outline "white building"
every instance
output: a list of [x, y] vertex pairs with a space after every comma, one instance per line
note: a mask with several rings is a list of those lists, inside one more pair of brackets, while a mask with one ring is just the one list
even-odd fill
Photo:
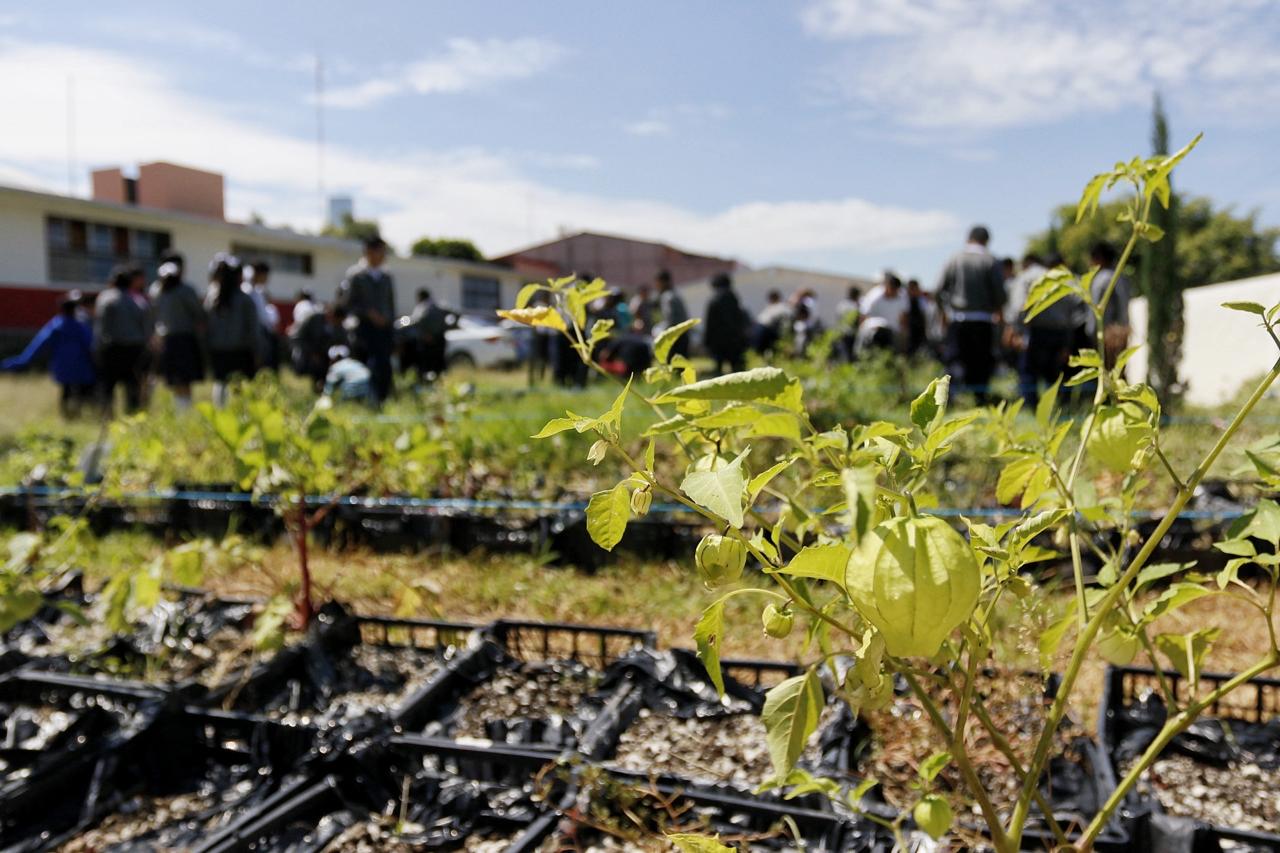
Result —
[[[1222, 404], [1236, 396], [1247, 382], [1257, 379], [1275, 364], [1280, 354], [1256, 316], [1221, 307], [1226, 302], [1255, 302], [1269, 308], [1280, 301], [1280, 273], [1189, 289], [1183, 295], [1185, 329], [1179, 375], [1187, 385], [1186, 401], [1196, 405], [1213, 406]], [[1135, 299], [1129, 306], [1135, 344], [1146, 344], [1148, 312], [1145, 299]], [[1129, 363], [1130, 377], [1144, 381], [1148, 372], [1148, 350], [1144, 345]]]
[[[818, 303], [817, 317], [829, 326], [838, 319], [836, 315], [837, 306], [853, 286], [863, 293], [875, 284], [874, 280], [868, 278], [807, 270], [781, 266], [771, 266], [759, 269], [740, 269], [732, 274], [733, 287], [746, 311], [754, 317], [767, 303], [768, 292], [775, 290], [780, 291], [784, 302], [801, 289], [813, 290]], [[703, 317], [711, 295], [710, 278], [704, 278], [680, 286], [679, 290], [692, 317]]]
[[[0, 185], [0, 334], [10, 340], [27, 337], [53, 314], [61, 295], [74, 287], [90, 292], [100, 290], [115, 265], [132, 262], [154, 273], [157, 257], [171, 249], [186, 256], [189, 280], [203, 291], [206, 264], [217, 252], [232, 252], [246, 261], [265, 260], [272, 266], [271, 297], [289, 307], [300, 289], [310, 289], [320, 300], [333, 298], [347, 268], [361, 256], [362, 246], [356, 241], [296, 233], [286, 229], [225, 221], [219, 217], [117, 201], [93, 200]], [[467, 311], [484, 312], [512, 304], [524, 277], [509, 268], [492, 264], [448, 259], [391, 257], [386, 263], [397, 284], [397, 308], [405, 314], [412, 308], [416, 289], [429, 288], [438, 302]]]

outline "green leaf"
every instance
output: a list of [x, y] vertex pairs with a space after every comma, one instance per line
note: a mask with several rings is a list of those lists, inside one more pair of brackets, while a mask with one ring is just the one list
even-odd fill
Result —
[[252, 639], [255, 650], [260, 651], [277, 650], [283, 646], [287, 621], [294, 611], [294, 605], [286, 595], [278, 595], [269, 600], [265, 608], [255, 621], [252, 635]]
[[997, 501], [1002, 504], [1008, 504], [1025, 491], [1033, 476], [1043, 463], [1035, 457], [1027, 456], [1015, 460], [1007, 465], [1001, 472], [998, 478], [996, 492]]
[[746, 434], [751, 437], [777, 437], [799, 442], [801, 438], [800, 424], [796, 416], [792, 414], [783, 412], [773, 412], [761, 415], [752, 422]]
[[749, 452], [748, 447], [731, 462], [723, 465], [715, 470], [690, 472], [682, 482], [680, 488], [694, 502], [729, 522], [735, 529], [743, 526], [743, 494], [746, 484], [742, 467], [743, 460]]
[[951, 753], [944, 751], [934, 753], [919, 765], [918, 770], [919, 777], [926, 785], [932, 782], [936, 777], [952, 760]]
[[1147, 604], [1144, 610], [1143, 621], [1147, 622], [1152, 621], [1167, 613], [1174, 611], [1191, 602], [1208, 595], [1215, 594], [1211, 590], [1197, 584], [1181, 582], [1173, 584], [1167, 589], [1155, 600]]
[[809, 738], [816, 729], [824, 698], [821, 682], [815, 670], [809, 670], [805, 674], [787, 679], [768, 691], [761, 716], [766, 729], [768, 746], [775, 773], [784, 776], [789, 773], [802, 753]]
[[748, 485], [749, 502], [753, 503], [766, 486], [779, 474], [793, 463], [794, 459], [787, 459], [777, 463], [751, 479]]
[[1222, 631], [1219, 627], [1201, 629], [1187, 634], [1159, 634], [1154, 639], [1155, 646], [1169, 661], [1172, 666], [1185, 678], [1191, 682], [1193, 692], [1197, 690], [1204, 656]]
[[181, 586], [194, 587], [202, 584], [204, 573], [204, 553], [202, 542], [184, 544], [168, 552], [166, 556], [168, 567], [174, 582]]
[[615, 428], [620, 427], [622, 414], [632, 383], [634, 376], [629, 376], [625, 385], [612, 404], [608, 412], [599, 419], [603, 423], [613, 425]]
[[1232, 310], [1237, 311], [1254, 314], [1261, 316], [1265, 316], [1266, 310], [1264, 306], [1258, 303], [1249, 301], [1235, 301], [1231, 302], [1222, 303], [1222, 307]]
[[663, 330], [654, 341], [653, 348], [655, 360], [662, 364], [667, 364], [672, 347], [681, 336], [701, 322], [699, 318], [692, 318]]
[[552, 419], [536, 434], [531, 437], [538, 439], [546, 438], [571, 429], [575, 428], [577, 422], [576, 419], [563, 417]]
[[816, 777], [807, 771], [800, 768], [795, 768], [784, 777], [774, 776], [761, 783], [755, 790], [757, 794], [780, 788], [789, 788], [783, 799], [789, 800], [812, 793], [820, 794], [829, 799], [835, 798], [840, 792], [840, 784], [835, 780], [824, 777]]
[[624, 482], [611, 489], [598, 492], [592, 495], [587, 508], [587, 528], [592, 540], [607, 551], [611, 551], [621, 541], [630, 517], [630, 496]]
[[719, 429], [746, 426], [753, 423], [762, 417], [762, 412], [753, 405], [735, 405], [728, 406], [710, 414], [699, 417], [693, 420], [693, 425], [704, 429]]
[[720, 697], [724, 696], [724, 684], [720, 661], [720, 651], [722, 643], [724, 626], [724, 601], [722, 597], [707, 608], [696, 624], [694, 636], [697, 654], [708, 674]]
[[788, 381], [785, 372], [775, 367], [762, 367], [696, 382], [669, 390], [659, 399], [659, 403], [679, 402], [691, 400], [754, 400], [776, 396], [784, 391]]
[[868, 466], [846, 469], [841, 472], [841, 479], [844, 489], [851, 530], [855, 542], [861, 541], [862, 538], [873, 525], [875, 513], [876, 477], [876, 470]]
[[719, 835], [709, 836], [692, 833], [670, 833], [665, 837], [683, 853], [736, 853], [734, 848], [722, 844], [719, 840]]
[[944, 376], [931, 381], [924, 391], [910, 405], [910, 421], [920, 429], [922, 433], [928, 433], [933, 426], [942, 418], [945, 413], [948, 397], [950, 380], [950, 376]]
[[809, 545], [802, 548], [788, 564], [776, 571], [791, 576], [809, 578], [831, 582], [843, 588], [848, 564], [852, 549], [840, 543]]
[[520, 309], [525, 308], [537, 292], [542, 289], [542, 286], [536, 283], [530, 283], [523, 286], [518, 293], [515, 302], [515, 308]]
[[1049, 388], [1041, 395], [1036, 407], [1035, 416], [1037, 423], [1043, 428], [1048, 428], [1051, 422], [1062, 380], [1060, 375]]
[[1037, 643], [1041, 668], [1046, 673], [1050, 671], [1052, 667], [1059, 648], [1068, 630], [1076, 623], [1075, 615], [1067, 615], [1053, 623], [1041, 633]]
[[23, 588], [9, 591], [0, 595], [0, 632], [8, 631], [16, 625], [33, 617], [39, 611], [43, 604], [43, 597], [38, 590], [31, 588]]

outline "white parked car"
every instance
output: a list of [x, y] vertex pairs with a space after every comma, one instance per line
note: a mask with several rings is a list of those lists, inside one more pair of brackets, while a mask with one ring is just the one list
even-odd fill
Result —
[[446, 332], [446, 359], [450, 367], [472, 367], [489, 368], [515, 365], [519, 360], [515, 337], [510, 330], [498, 324], [496, 318], [492, 321], [466, 315], [459, 315], [457, 327]]

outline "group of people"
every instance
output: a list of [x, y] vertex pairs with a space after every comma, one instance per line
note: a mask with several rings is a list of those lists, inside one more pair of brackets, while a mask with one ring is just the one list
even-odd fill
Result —
[[22, 370], [47, 353], [54, 378], [61, 388], [60, 406], [65, 416], [76, 416], [85, 406], [96, 404], [109, 414], [119, 387], [123, 391], [125, 411], [136, 411], [143, 405], [154, 378], [163, 380], [172, 390], [178, 407], [190, 407], [192, 385], [206, 376], [206, 363], [214, 379], [214, 401], [225, 401], [226, 383], [234, 376], [250, 376], [260, 368], [278, 365], [275, 331], [281, 316], [265, 293], [271, 270], [265, 261], [244, 265], [232, 255], [219, 253], [209, 265], [209, 285], [203, 297], [185, 279], [185, 258], [172, 252], [161, 257], [154, 280], [149, 285], [141, 267], [121, 266], [112, 272], [106, 288], [94, 299], [74, 289], [61, 300], [59, 313], [43, 327], [22, 353], [0, 363], [0, 370]]
[[[190, 405], [192, 384], [212, 374], [214, 405], [225, 405], [228, 381], [278, 367], [286, 350], [296, 372], [309, 378], [318, 392], [379, 404], [392, 393], [394, 353], [403, 367], [429, 379], [445, 372], [446, 334], [458, 318], [420, 289], [412, 313], [397, 321], [395, 283], [386, 267], [387, 245], [376, 236], [365, 242], [362, 258], [348, 270], [335, 299], [324, 305], [305, 290], [299, 294], [287, 329], [268, 292], [270, 265], [219, 253], [208, 266], [208, 284], [203, 297], [186, 281], [184, 258], [175, 252], [163, 256], [151, 285], [138, 267], [119, 267], [94, 303], [74, 290], [65, 297], [58, 312], [19, 355], [0, 363], [0, 370], [22, 369], [47, 352], [65, 415], [73, 416], [91, 401], [111, 411], [117, 387], [123, 388], [126, 411], [141, 407], [153, 377], [165, 381], [181, 409]], [[727, 273], [714, 275], [699, 338], [717, 373], [742, 370], [752, 349], [765, 358], [811, 356], [819, 339], [829, 340], [831, 356], [853, 361], [872, 351], [930, 355], [944, 362], [958, 389], [971, 391], [983, 404], [990, 399], [990, 381], [1002, 361], [1017, 370], [1022, 397], [1034, 405], [1041, 387], [1066, 374], [1070, 354], [1097, 341], [1096, 319], [1077, 296], [1065, 298], [1028, 319], [1023, 311], [1031, 286], [1061, 259], [1028, 253], [1018, 266], [989, 252], [989, 230], [975, 225], [964, 248], [948, 260], [932, 293], [887, 271], [865, 294], [852, 287], [838, 305], [831, 329], [822, 321], [815, 292], [804, 288], [787, 299], [776, 289], [754, 317], [744, 308]], [[665, 269], [628, 299], [616, 291], [591, 306], [589, 325], [599, 319], [613, 322], [613, 334], [596, 345], [591, 357], [601, 368], [621, 376], [642, 372], [651, 363], [653, 340], [690, 319], [690, 311]], [[1111, 291], [1103, 321], [1104, 355], [1110, 364], [1128, 343], [1130, 282], [1115, 272], [1116, 251], [1106, 243], [1093, 246], [1091, 292], [1095, 304]], [[556, 383], [581, 386], [588, 370], [568, 339], [547, 328], [537, 328], [530, 353], [532, 375], [539, 379], [549, 365]], [[692, 334], [674, 342], [671, 355], [689, 356]]]
[[[854, 361], [875, 351], [928, 356], [943, 362], [959, 390], [973, 393], [982, 404], [991, 400], [991, 380], [1002, 363], [1018, 373], [1020, 394], [1034, 405], [1042, 388], [1067, 373], [1071, 353], [1097, 343], [1096, 319], [1078, 296], [1068, 296], [1027, 320], [1024, 309], [1030, 287], [1062, 259], [1029, 252], [1018, 265], [1010, 258], [998, 258], [989, 251], [990, 233], [985, 226], [973, 226], [963, 249], [947, 261], [932, 292], [924, 289], [917, 279], [904, 280], [889, 270], [865, 293], [852, 286], [838, 305], [830, 327], [823, 321], [815, 291], [801, 288], [786, 299], [779, 289], [768, 292], [766, 305], [753, 316], [745, 310], [727, 273], [712, 278], [711, 294], [699, 331], [703, 350], [712, 359], [716, 374], [743, 369], [749, 350], [767, 359], [780, 356], [809, 357], [825, 336], [831, 344], [828, 357]], [[668, 271], [661, 271], [651, 286], [640, 286], [629, 301], [617, 293], [592, 306], [592, 319], [612, 320], [615, 333], [592, 354], [599, 365], [623, 376], [647, 368], [653, 340], [664, 331], [689, 319], [690, 314]], [[1104, 354], [1109, 364], [1126, 347], [1129, 335], [1130, 282], [1115, 272], [1116, 252], [1109, 244], [1099, 243], [1092, 248], [1092, 264], [1099, 269], [1089, 285], [1095, 304], [1111, 289], [1103, 321]], [[566, 385], [585, 382], [586, 371], [569, 343], [542, 329], [532, 358], [551, 363], [556, 380]], [[693, 334], [676, 342], [672, 354], [687, 355]]]
[[20, 354], [0, 362], [0, 370], [20, 371], [46, 355], [55, 381], [61, 388], [60, 408], [65, 416], [75, 417], [88, 405], [111, 413], [119, 389], [123, 390], [125, 412], [141, 409], [155, 380], [169, 386], [179, 409], [191, 406], [193, 384], [212, 375], [214, 405], [225, 406], [230, 380], [251, 377], [263, 369], [278, 370], [286, 354], [297, 372], [311, 379], [317, 391], [344, 398], [378, 402], [390, 395], [392, 380], [391, 358], [397, 339], [407, 343], [402, 362], [427, 376], [444, 372], [446, 331], [456, 318], [433, 301], [429, 292], [420, 289], [414, 310], [397, 331], [394, 281], [384, 266], [388, 248], [380, 238], [366, 240], [362, 259], [348, 271], [335, 300], [324, 305], [306, 291], [299, 293], [287, 328], [269, 294], [270, 264], [259, 259], [246, 263], [229, 253], [219, 253], [211, 260], [203, 296], [186, 280], [184, 256], [171, 251], [160, 258], [155, 278], [149, 285], [141, 267], [121, 266], [113, 271], [105, 289], [94, 298], [75, 289], [64, 296], [58, 311]]

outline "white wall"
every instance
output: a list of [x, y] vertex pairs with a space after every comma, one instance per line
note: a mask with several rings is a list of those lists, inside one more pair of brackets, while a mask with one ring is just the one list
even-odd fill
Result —
[[[1184, 292], [1184, 310], [1185, 330], [1179, 375], [1187, 384], [1186, 401], [1198, 405], [1210, 406], [1222, 404], [1237, 395], [1244, 384], [1264, 373], [1274, 365], [1280, 353], [1255, 316], [1221, 307], [1223, 303], [1240, 301], [1257, 302], [1268, 308], [1280, 301], [1280, 273], [1191, 289]], [[1145, 299], [1134, 299], [1130, 308], [1135, 344], [1146, 344], [1148, 311]], [[1131, 376], [1144, 380], [1148, 372], [1148, 350], [1144, 345], [1130, 362]]]
[[[769, 267], [756, 270], [740, 270], [732, 275], [733, 285], [744, 308], [753, 316], [766, 306], [769, 290], [780, 290], [785, 302], [798, 290], [809, 288], [816, 292], [819, 319], [829, 326], [837, 320], [836, 307], [845, 296], [850, 286], [855, 285], [864, 292], [874, 284], [870, 279], [854, 276], [847, 276], [781, 267]], [[711, 295], [709, 280], [702, 280], [678, 286], [692, 317], [703, 317]]]
[[[51, 286], [60, 289], [87, 284], [49, 281], [44, 218], [50, 215], [82, 219], [93, 222], [168, 231], [172, 249], [186, 256], [189, 280], [200, 289], [206, 279], [207, 264], [216, 253], [230, 251], [232, 244], [284, 251], [311, 253], [313, 276], [273, 271], [270, 286], [273, 298], [290, 302], [300, 288], [310, 288], [319, 299], [332, 299], [348, 268], [360, 258], [361, 245], [356, 241], [297, 234], [285, 230], [214, 220], [190, 215], [138, 208], [0, 187], [0, 285]], [[397, 284], [397, 310], [406, 313], [412, 308], [415, 290], [425, 286], [441, 304], [460, 307], [462, 278], [467, 274], [496, 278], [502, 283], [501, 306], [511, 306], [525, 277], [500, 266], [447, 259], [394, 257], [387, 262]]]

